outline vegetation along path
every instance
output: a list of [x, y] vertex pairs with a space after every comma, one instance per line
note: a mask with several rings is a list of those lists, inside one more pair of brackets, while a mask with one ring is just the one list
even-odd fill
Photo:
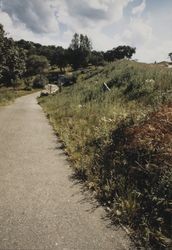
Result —
[[39, 250], [46, 249], [72, 249], [91, 249], [107, 250], [110, 249], [129, 249], [129, 241], [126, 235], [121, 229], [115, 230], [108, 226], [108, 222], [100, 218], [105, 215], [102, 208], [96, 208], [91, 204], [81, 192], [81, 186], [72, 182], [70, 177], [72, 173], [50, 125], [36, 100], [37, 93], [17, 99], [15, 103], [6, 107], [0, 108], [0, 212], [0, 249], [3, 250], [9, 249], [13, 250], [18, 249], [34, 249]]

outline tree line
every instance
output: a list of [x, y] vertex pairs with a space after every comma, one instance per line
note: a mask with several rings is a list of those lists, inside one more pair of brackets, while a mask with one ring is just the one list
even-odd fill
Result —
[[70, 44], [68, 48], [66, 49], [60, 46], [47, 46], [32, 42], [23, 40], [15, 41], [11, 38], [7, 38], [4, 30], [3, 25], [0, 24], [0, 83], [3, 83], [7, 86], [15, 85], [20, 78], [24, 77], [31, 76], [39, 74], [50, 66], [59, 67], [62, 73], [69, 64], [74, 70], [80, 68], [84, 68], [90, 65], [104, 65], [105, 62], [110, 62], [121, 59], [126, 58], [130, 59], [137, 49], [129, 46], [119, 46], [105, 52], [93, 50], [91, 41], [87, 35], [79, 34], [75, 33]]

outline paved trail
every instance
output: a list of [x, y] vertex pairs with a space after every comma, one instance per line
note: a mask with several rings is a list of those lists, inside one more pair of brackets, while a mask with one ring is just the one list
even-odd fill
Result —
[[120, 229], [116, 230], [107, 227], [108, 222], [100, 218], [105, 215], [102, 208], [93, 209], [94, 207], [89, 201], [85, 200], [85, 195], [81, 193], [81, 186], [71, 181], [70, 177], [72, 172], [67, 163], [51, 127], [36, 100], [37, 93], [19, 98], [14, 104], [6, 107], [0, 108], [0, 250], [41, 250], [45, 249], [72, 250], [113, 250], [118, 250], [129, 249], [129, 241], [124, 232]]

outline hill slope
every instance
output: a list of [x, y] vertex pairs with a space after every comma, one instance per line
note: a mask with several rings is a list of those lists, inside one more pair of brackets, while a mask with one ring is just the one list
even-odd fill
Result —
[[[88, 187], [95, 192], [98, 199], [109, 207], [110, 214], [114, 222], [121, 222], [131, 227], [138, 235], [146, 247], [155, 245], [157, 249], [161, 247], [165, 248], [169, 246], [170, 228], [170, 187], [172, 187], [171, 173], [172, 159], [171, 145], [172, 143], [172, 115], [171, 117], [172, 106], [170, 101], [172, 96], [172, 70], [163, 68], [157, 65], [151, 65], [141, 64], [134, 62], [122, 60], [108, 65], [104, 67], [91, 68], [78, 72], [78, 79], [76, 84], [72, 86], [64, 88], [62, 92], [54, 96], [44, 97], [39, 100], [51, 121], [58, 134], [64, 143], [66, 150], [69, 155], [77, 176], [86, 181]], [[103, 85], [105, 81], [110, 91]]]

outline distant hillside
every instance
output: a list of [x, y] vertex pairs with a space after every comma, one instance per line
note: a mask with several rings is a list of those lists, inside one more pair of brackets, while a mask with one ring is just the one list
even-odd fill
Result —
[[164, 61], [160, 62], [159, 61], [158, 65], [166, 67], [170, 67], [169, 68], [172, 66], [172, 62]]

